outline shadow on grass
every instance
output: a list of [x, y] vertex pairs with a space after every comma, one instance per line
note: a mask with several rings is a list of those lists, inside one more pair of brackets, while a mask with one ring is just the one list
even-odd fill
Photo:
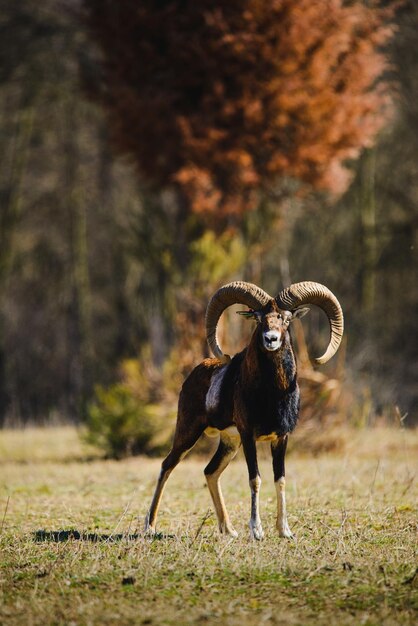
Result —
[[33, 533], [34, 541], [38, 543], [44, 542], [59, 543], [71, 541], [79, 541], [95, 543], [108, 542], [134, 541], [146, 538], [152, 541], [158, 540], [171, 539], [175, 538], [175, 535], [160, 533], [156, 533], [152, 536], [148, 537], [140, 533], [126, 534], [121, 533], [115, 534], [88, 533], [80, 532], [73, 529], [68, 530], [51, 531], [39, 530]]

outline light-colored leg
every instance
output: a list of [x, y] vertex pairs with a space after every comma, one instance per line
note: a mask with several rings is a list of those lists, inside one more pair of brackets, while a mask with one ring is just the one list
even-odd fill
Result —
[[146, 516], [144, 526], [144, 533], [151, 534], [155, 534], [155, 526], [159, 508], [161, 500], [165, 485], [170, 475], [173, 468], [165, 470], [161, 468], [161, 470], [150, 508]]
[[240, 437], [229, 437], [221, 432], [221, 437], [218, 448], [213, 458], [205, 469], [205, 474], [208, 486], [214, 505], [217, 517], [220, 532], [234, 537], [239, 535], [232, 526], [225, 504], [220, 485], [220, 476], [231, 460], [235, 457], [240, 445]]
[[242, 442], [248, 470], [250, 490], [251, 490], [251, 516], [249, 524], [251, 537], [257, 540], [261, 540], [264, 536], [259, 511], [259, 495], [261, 484], [261, 478], [258, 468], [256, 444], [255, 440], [251, 433], [242, 435]]
[[294, 536], [290, 530], [287, 519], [286, 505], [285, 488], [285, 478], [284, 476], [275, 482], [277, 498], [277, 514], [276, 527], [279, 532], [279, 536], [286, 538], [291, 538]]
[[144, 532], [148, 534], [155, 534], [156, 521], [159, 507], [165, 485], [170, 475], [173, 470], [181, 460], [194, 445], [199, 438], [203, 431], [203, 427], [198, 425], [193, 431], [189, 433], [187, 438], [180, 436], [177, 430], [174, 437], [173, 447], [163, 462], [150, 508], [146, 516], [144, 526]]
[[264, 534], [259, 513], [259, 495], [261, 484], [261, 479], [258, 474], [254, 479], [250, 480], [251, 498], [251, 518], [249, 524], [252, 538], [259, 540], [263, 539]]
[[283, 437], [279, 438], [271, 444], [274, 478], [277, 497], [277, 513], [276, 526], [281, 537], [288, 538], [292, 538], [293, 536], [290, 530], [287, 520], [286, 506], [285, 489], [285, 458], [288, 436], [286, 435]]
[[144, 526], [144, 533], [151, 534], [155, 534], [155, 526], [159, 508], [165, 485], [170, 475], [174, 468], [185, 455], [186, 452], [176, 455], [172, 450], [163, 462], [162, 466], [153, 497], [150, 508], [146, 516]]

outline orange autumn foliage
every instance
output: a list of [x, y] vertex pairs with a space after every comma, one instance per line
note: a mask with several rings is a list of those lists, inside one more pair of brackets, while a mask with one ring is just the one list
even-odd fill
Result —
[[113, 140], [119, 151], [133, 157], [143, 180], [159, 187], [179, 186], [195, 212], [240, 212], [251, 205], [258, 190], [271, 188], [284, 177], [291, 177], [318, 188], [340, 193], [347, 187], [350, 175], [343, 162], [357, 156], [362, 148], [370, 145], [387, 118], [390, 107], [387, 85], [379, 80], [387, 62], [381, 48], [391, 36], [390, 9], [381, 9], [356, 1], [348, 3], [338, 0], [215, 0], [119, 1], [85, 0], [89, 27], [101, 53], [102, 81], [94, 93], [107, 109]]

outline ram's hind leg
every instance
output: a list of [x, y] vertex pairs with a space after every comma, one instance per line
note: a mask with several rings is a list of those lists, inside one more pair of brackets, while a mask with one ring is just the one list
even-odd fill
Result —
[[182, 432], [183, 429], [176, 429], [172, 449], [162, 463], [161, 469], [150, 508], [145, 519], [144, 532], [151, 534], [155, 533], [156, 520], [165, 485], [172, 471], [187, 453], [195, 444], [203, 432], [204, 427], [197, 423], [185, 436]]
[[216, 452], [204, 471], [209, 489], [214, 505], [218, 520], [219, 529], [221, 533], [227, 534], [234, 537], [238, 536], [232, 525], [227, 511], [225, 505], [220, 485], [220, 477], [222, 473], [237, 453], [240, 446], [240, 438], [238, 434], [232, 436], [224, 431], [221, 431], [219, 444]]

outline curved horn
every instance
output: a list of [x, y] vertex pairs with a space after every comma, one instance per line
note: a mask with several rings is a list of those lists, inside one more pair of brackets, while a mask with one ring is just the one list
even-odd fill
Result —
[[329, 344], [324, 354], [320, 357], [315, 359], [315, 363], [323, 364], [333, 357], [338, 349], [342, 339], [344, 327], [343, 313], [340, 305], [336, 297], [328, 288], [321, 284], [314, 282], [307, 281], [296, 283], [287, 288], [283, 289], [276, 298], [276, 302], [281, 309], [292, 311], [302, 305], [307, 304], [313, 304], [319, 306], [326, 314], [328, 318], [330, 326], [330, 339]]
[[241, 281], [234, 281], [223, 286], [215, 292], [208, 304], [206, 312], [206, 333], [209, 346], [216, 357], [224, 361], [226, 356], [224, 355], [218, 343], [217, 336], [217, 328], [218, 322], [223, 311], [230, 306], [234, 304], [242, 304], [247, 306], [252, 309], [257, 309], [263, 307], [266, 303], [272, 299], [265, 291], [253, 284]]

